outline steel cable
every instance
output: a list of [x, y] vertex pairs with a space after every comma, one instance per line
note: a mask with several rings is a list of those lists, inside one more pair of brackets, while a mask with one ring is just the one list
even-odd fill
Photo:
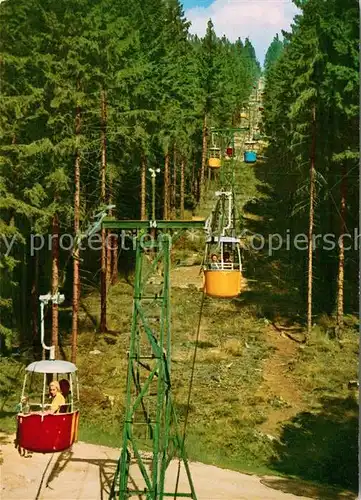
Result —
[[[191, 397], [194, 378], [195, 365], [199, 340], [201, 322], [203, 313], [204, 300], [206, 295], [203, 287], [202, 297], [200, 307], [198, 322], [196, 337], [195, 345], [192, 362], [191, 373], [189, 388], [187, 399], [186, 411], [183, 431], [182, 442], [182, 450], [184, 450], [185, 445], [186, 433], [188, 421], [190, 405], [190, 401]], [[181, 462], [181, 458], [179, 458], [176, 484], [174, 496], [174, 500], [176, 500], [179, 485], [180, 475]]]

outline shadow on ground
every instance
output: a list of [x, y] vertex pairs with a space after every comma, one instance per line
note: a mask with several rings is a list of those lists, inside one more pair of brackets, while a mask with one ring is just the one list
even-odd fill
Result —
[[[74, 458], [72, 450], [68, 450], [61, 453], [58, 457], [52, 468], [50, 469], [52, 458], [49, 461], [46, 467], [40, 482], [37, 494], [35, 500], [41, 497], [42, 494], [46, 488], [51, 487], [51, 483], [64, 471], [69, 464], [73, 463], [73, 464], [77, 463], [90, 464], [97, 467], [99, 475], [100, 497], [103, 500], [108, 499], [117, 465], [117, 461], [109, 459], [96, 459]], [[45, 479], [49, 469], [51, 470], [46, 481]]]
[[291, 292], [277, 290], [270, 284], [264, 283], [259, 281], [255, 286], [250, 283], [250, 290], [242, 291], [241, 295], [233, 302], [241, 308], [248, 307], [252, 309], [258, 318], [266, 318], [272, 321], [282, 318], [283, 323], [291, 325], [295, 323], [303, 323], [302, 318], [302, 309], [299, 298], [294, 296]]
[[[68, 467], [76, 464], [91, 465], [97, 467], [99, 476], [99, 495], [101, 500], [108, 500], [112, 487], [114, 479], [117, 473], [117, 465], [119, 461], [107, 458], [103, 459], [82, 458], [74, 457], [74, 452], [70, 449], [63, 452], [58, 456], [52, 467], [51, 466], [52, 459], [51, 457], [43, 473], [35, 500], [39, 499], [44, 492], [44, 489], [51, 487], [51, 483], [60, 476], [63, 471]], [[130, 473], [128, 479], [128, 484], [131, 489], [140, 490], [141, 488]], [[149, 458], [142, 461], [151, 467], [152, 462]], [[120, 485], [116, 484], [116, 489]]]
[[313, 412], [302, 412], [298, 414], [289, 422], [284, 425], [279, 443], [275, 443], [274, 454], [270, 462], [270, 468], [287, 475], [324, 484], [337, 486], [356, 491], [358, 487], [358, 402], [351, 396], [344, 399], [337, 397], [325, 397], [320, 400], [320, 407]]
[[270, 488], [297, 496], [301, 496], [313, 499], [328, 500], [356, 500], [356, 494], [347, 491], [343, 492], [327, 486], [315, 485], [294, 479], [270, 477], [266, 477], [261, 479], [261, 483]]

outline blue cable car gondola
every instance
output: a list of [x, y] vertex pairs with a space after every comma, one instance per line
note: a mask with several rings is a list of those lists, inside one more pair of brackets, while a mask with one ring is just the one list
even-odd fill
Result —
[[257, 160], [257, 153], [254, 151], [245, 151], [244, 154], [244, 162], [247, 163], [255, 163]]
[[252, 140], [250, 140], [245, 142], [244, 161], [246, 163], [255, 163], [257, 160], [256, 142]]

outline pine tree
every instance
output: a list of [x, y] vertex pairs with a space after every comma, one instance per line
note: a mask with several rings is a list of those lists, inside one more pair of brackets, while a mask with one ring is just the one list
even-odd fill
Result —
[[[345, 211], [345, 205], [354, 206], [356, 192], [347, 190], [347, 203], [345, 188], [350, 169], [354, 168], [358, 158], [356, 131], [358, 108], [356, 93], [357, 83], [357, 46], [358, 40], [357, 23], [358, 9], [354, 1], [350, 1], [345, 10], [339, 0], [326, 3], [319, 0], [310, 0], [300, 5], [303, 14], [296, 16], [291, 33], [284, 33], [283, 50], [275, 62], [269, 66], [266, 75], [266, 101], [264, 115], [266, 131], [270, 139], [268, 157], [277, 162], [276, 177], [277, 192], [280, 202], [289, 207], [290, 224], [295, 233], [302, 232], [307, 223], [306, 210], [306, 199], [311, 195], [305, 184], [306, 173], [304, 169], [307, 164], [312, 140], [312, 122], [310, 112], [315, 105], [317, 120], [315, 162], [315, 206], [314, 231], [323, 234], [329, 233], [340, 236], [348, 228], [347, 219], [352, 220], [353, 209]], [[352, 262], [352, 251], [346, 257], [342, 238], [340, 247], [329, 250], [317, 245], [313, 259], [313, 266], [315, 275], [313, 309], [315, 314], [321, 311], [332, 314], [336, 303], [336, 316], [339, 334], [342, 327], [343, 308], [345, 303], [344, 283], [349, 292], [347, 298], [348, 307], [354, 302], [350, 291], [355, 287], [351, 266], [347, 266], [348, 257]], [[291, 257], [294, 279], [303, 280], [304, 273], [303, 258], [301, 252], [293, 252]]]
[[265, 59], [264, 67], [266, 75], [270, 71], [271, 67], [275, 64], [281, 55], [283, 50], [284, 46], [277, 33], [266, 52]]

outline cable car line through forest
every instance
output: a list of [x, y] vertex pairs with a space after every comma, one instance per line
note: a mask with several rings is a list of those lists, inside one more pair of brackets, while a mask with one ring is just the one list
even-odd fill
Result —
[[[95, 215], [85, 232], [78, 231], [73, 247], [65, 266], [83, 240], [102, 229], [137, 230], [133, 314], [128, 362], [127, 390], [122, 449], [109, 497], [112, 500], [119, 495], [119, 500], [126, 500], [130, 495], [146, 493], [148, 500], [156, 500], [165, 496], [188, 497], [197, 500], [185, 449], [186, 436], [204, 302], [206, 296], [228, 298], [236, 297], [241, 289], [241, 278], [242, 266], [238, 240], [236, 236], [235, 167], [239, 160], [235, 147], [235, 133], [243, 131], [245, 127], [222, 129], [212, 128], [209, 158], [218, 159], [216, 168], [221, 168], [221, 187], [215, 194], [217, 200], [208, 220], [181, 221], [155, 220], [155, 170], [152, 176], [153, 205], [151, 221], [115, 220], [107, 216], [114, 205], [108, 205]], [[48, 360], [36, 361], [27, 366], [17, 419], [18, 424], [16, 441], [19, 449], [39, 453], [52, 453], [68, 449], [77, 441], [79, 421], [79, 391], [76, 365], [72, 363], [55, 359], [55, 345], [45, 345], [44, 316], [45, 305], [49, 303], [61, 304], [65, 297], [58, 292], [39, 296], [41, 315], [41, 346], [50, 352]], [[204, 282], [191, 366], [183, 431], [179, 432], [177, 419], [171, 395], [170, 258], [171, 245], [179, 238], [183, 231], [191, 228], [205, 230], [207, 237], [203, 270]], [[152, 467], [148, 469], [137, 444], [136, 425], [140, 412], [146, 434], [140, 434], [140, 442], [152, 442]], [[45, 403], [47, 386], [59, 391], [61, 382], [67, 382], [69, 396], [55, 407]], [[131, 449], [145, 483], [145, 489], [130, 489], [128, 482], [132, 458]], [[171, 461], [178, 456], [178, 468], [174, 492], [166, 492], [166, 471]], [[42, 379], [42, 395], [40, 405], [31, 399], [34, 395], [32, 382], [37, 373]], [[190, 493], [178, 493], [181, 467], [182, 462], [186, 472]], [[209, 251], [213, 243], [220, 252], [220, 268], [213, 269]], [[156, 241], [142, 242], [141, 237], [147, 233], [157, 237]], [[145, 256], [154, 258], [151, 266], [147, 270]], [[233, 259], [227, 261], [225, 250], [233, 251]], [[160, 267], [162, 267], [161, 280], [157, 282]], [[215, 167], [210, 160], [209, 169]], [[154, 323], [154, 319], [158, 314], [158, 321]], [[29, 377], [31, 386], [27, 389]], [[62, 388], [60, 394], [66, 394]]]
[[[109, 500], [126, 500], [129, 496], [145, 493], [148, 500], [156, 500], [165, 496], [197, 498], [192, 479], [185, 450], [185, 444], [198, 343], [205, 296], [228, 298], [236, 297], [241, 289], [241, 274], [242, 268], [239, 241], [236, 237], [235, 170], [236, 160], [234, 134], [242, 128], [211, 129], [210, 159], [209, 168], [222, 168], [221, 190], [216, 192], [217, 201], [207, 221], [163, 221], [151, 220], [145, 221], [104, 219], [102, 225], [103, 229], [137, 230], [133, 314], [130, 340], [123, 439], [120, 456], [109, 496]], [[183, 433], [179, 434], [177, 419], [171, 397], [171, 343], [170, 306], [170, 248], [184, 229], [204, 229], [208, 237], [206, 245], [204, 271], [205, 279], [202, 295], [190, 376]], [[166, 471], [169, 464], [178, 454], [178, 467], [176, 483], [174, 492], [165, 492]], [[129, 477], [132, 460], [136, 462], [144, 481], [144, 488], [129, 485]], [[150, 442], [152, 449], [152, 466], [149, 471], [136, 443]], [[214, 242], [221, 253], [220, 269], [210, 269], [209, 248]], [[185, 468], [190, 493], [178, 492], [181, 466], [182, 462]], [[223, 161], [224, 147], [232, 146], [231, 156], [226, 168]], [[141, 237], [147, 232], [153, 236], [153, 241], [141, 244]], [[151, 399], [151, 385], [158, 384], [153, 394], [157, 399], [156, 404]], [[234, 251], [232, 261], [226, 261], [226, 250]], [[153, 258], [150, 269], [146, 270], [146, 255]], [[144, 426], [145, 435], [136, 436], [140, 425]], [[155, 309], [158, 313], [158, 319], [154, 323], [155, 315]], [[156, 185], [153, 181], [152, 190], [154, 195]], [[147, 367], [143, 364], [142, 359], [147, 359]], [[156, 271], [162, 268], [161, 277]], [[153, 195], [153, 220], [155, 212]], [[140, 404], [142, 409], [136, 414]], [[150, 279], [153, 274], [155, 281]]]

